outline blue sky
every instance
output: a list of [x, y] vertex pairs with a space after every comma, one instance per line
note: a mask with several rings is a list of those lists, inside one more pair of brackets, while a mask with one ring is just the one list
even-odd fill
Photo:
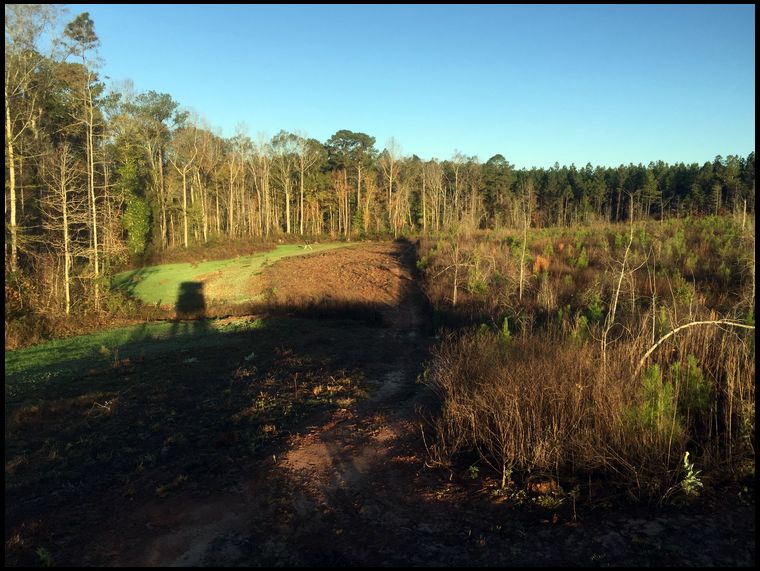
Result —
[[300, 6], [189, 5], [185, 6], [116, 5], [68, 5], [67, 21], [88, 10], [101, 40], [102, 73], [114, 80], [132, 79], [136, 90], [167, 92], [184, 107], [194, 110], [225, 136], [232, 136], [239, 121], [245, 123], [250, 136], [273, 135], [281, 129], [297, 131], [323, 141], [342, 128], [374, 135], [379, 149], [393, 136], [405, 155], [446, 159], [456, 150], [484, 161], [498, 152], [519, 167], [577, 164], [612, 165], [653, 161], [701, 163], [721, 154], [747, 155], [755, 145], [755, 6], [456, 6], [450, 5]]

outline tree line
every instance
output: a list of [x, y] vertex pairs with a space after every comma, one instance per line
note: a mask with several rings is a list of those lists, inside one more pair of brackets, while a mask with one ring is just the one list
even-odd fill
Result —
[[371, 135], [340, 129], [324, 143], [300, 133], [281, 131], [271, 138], [253, 140], [241, 127], [232, 138], [219, 137], [201, 118], [183, 110], [170, 94], [153, 92], [135, 93], [128, 84], [107, 88], [98, 72], [98, 37], [88, 12], [75, 17], [57, 34], [61, 11], [51, 5], [6, 5], [5, 86], [6, 171], [6, 306], [10, 284], [29, 283], [46, 306], [68, 313], [75, 307], [99, 309], [111, 273], [131, 259], [153, 252], [229, 239], [326, 236], [349, 239], [371, 236], [440, 232], [455, 227], [484, 228], [511, 227], [542, 226], [625, 220], [628, 216], [661, 218], [754, 210], [754, 150], [746, 158], [732, 155], [702, 164], [692, 163], [577, 167], [517, 168], [499, 153], [484, 162], [456, 151], [449, 160], [425, 160], [404, 154], [393, 138], [380, 149]]

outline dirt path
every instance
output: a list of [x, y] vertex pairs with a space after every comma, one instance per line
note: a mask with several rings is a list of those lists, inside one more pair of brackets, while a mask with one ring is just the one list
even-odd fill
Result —
[[423, 314], [413, 276], [413, 255], [404, 244], [370, 245], [284, 262], [267, 270], [256, 287], [277, 287], [277, 295], [379, 304], [385, 328], [372, 352], [372, 389], [366, 398], [336, 411], [329, 419], [292, 435], [273, 450], [271, 457], [247, 463], [223, 479], [229, 484], [222, 490], [190, 490], [168, 498], [151, 500], [114, 514], [92, 541], [84, 564], [159, 566], [221, 565], [579, 565], [749, 565], [754, 563], [754, 493], [731, 490], [704, 502], [692, 510], [653, 511], [641, 506], [621, 512], [612, 508], [580, 508], [578, 521], [571, 521], [567, 510], [553, 512], [535, 508], [515, 509], [494, 501], [482, 483], [425, 468], [419, 408], [425, 406], [429, 395], [415, 382], [427, 353], [428, 337], [422, 332]]
[[382, 346], [370, 349], [392, 357], [373, 380], [375, 387], [366, 400], [336, 412], [326, 423], [291, 437], [283, 447], [222, 493], [200, 493], [147, 502], [126, 514], [119, 514], [105, 528], [118, 528], [119, 538], [110, 529], [100, 537], [103, 543], [92, 552], [93, 562], [107, 560], [113, 565], [161, 566], [230, 565], [247, 563], [310, 564], [343, 561], [347, 554], [335, 555], [330, 543], [353, 544], [357, 517], [362, 520], [378, 511], [378, 504], [364, 500], [389, 485], [389, 469], [398, 463], [419, 466], [419, 459], [397, 443], [418, 430], [414, 423], [414, 398], [419, 392], [415, 381], [424, 351], [420, 334], [421, 318], [412, 272], [414, 257], [408, 244], [364, 246], [358, 259], [354, 253], [337, 252], [288, 261], [269, 268], [253, 287], [264, 289], [275, 283], [284, 304], [291, 300], [332, 300], [379, 305], [386, 330], [381, 334]]

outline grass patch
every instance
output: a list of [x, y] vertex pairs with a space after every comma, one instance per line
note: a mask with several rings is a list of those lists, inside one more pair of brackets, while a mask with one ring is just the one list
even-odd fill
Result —
[[5, 353], [5, 399], [11, 399], [41, 383], [47, 383], [73, 375], [85, 374], [92, 369], [114, 368], [139, 359], [178, 354], [189, 349], [207, 349], [220, 346], [224, 342], [223, 333], [248, 331], [262, 327], [261, 320], [241, 318], [228, 320], [204, 320], [192, 322], [155, 322], [111, 329], [95, 333], [51, 341], [30, 347]]

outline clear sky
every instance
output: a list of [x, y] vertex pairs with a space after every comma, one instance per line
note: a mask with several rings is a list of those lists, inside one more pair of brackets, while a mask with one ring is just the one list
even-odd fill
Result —
[[449, 159], [455, 150], [485, 160], [499, 152], [518, 167], [587, 164], [614, 166], [631, 162], [702, 162], [730, 154], [747, 155], [755, 146], [755, 6], [527, 6], [381, 5], [377, 6], [113, 5], [68, 5], [67, 21], [88, 10], [101, 40], [102, 73], [114, 80], [132, 79], [136, 91], [162, 91], [202, 116], [225, 137], [233, 135], [237, 124], [244, 122], [251, 137], [276, 134], [282, 128], [324, 141], [341, 128], [374, 135], [379, 149], [393, 136], [404, 154]]

